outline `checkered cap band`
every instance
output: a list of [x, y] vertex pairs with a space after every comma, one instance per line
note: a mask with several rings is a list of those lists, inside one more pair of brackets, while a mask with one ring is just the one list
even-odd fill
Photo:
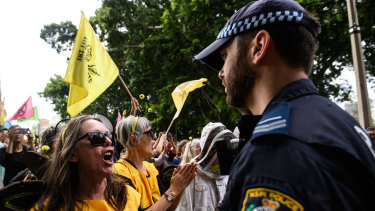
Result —
[[271, 23], [278, 22], [293, 22], [300, 23], [303, 17], [303, 12], [299, 11], [291, 11], [287, 10], [285, 11], [278, 11], [261, 14], [247, 18], [226, 26], [222, 29], [217, 37], [217, 39], [221, 39], [223, 38], [230, 37], [244, 31], [264, 25]]

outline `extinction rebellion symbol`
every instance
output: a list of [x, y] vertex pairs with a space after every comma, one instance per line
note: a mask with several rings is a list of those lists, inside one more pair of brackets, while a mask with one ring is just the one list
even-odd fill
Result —
[[27, 107], [26, 103], [24, 104], [23, 104], [21, 108], [17, 111], [18, 116], [22, 116], [26, 113], [27, 109]]

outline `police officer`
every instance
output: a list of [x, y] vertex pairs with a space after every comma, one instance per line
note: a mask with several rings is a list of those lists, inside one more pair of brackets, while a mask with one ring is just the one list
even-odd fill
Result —
[[220, 207], [221, 210], [374, 210], [373, 198], [375, 194], [375, 149], [365, 132], [355, 120], [333, 102], [320, 96], [316, 88], [308, 77], [311, 71], [314, 55], [317, 49], [317, 36], [320, 31], [320, 23], [300, 5], [292, 0], [260, 0], [250, 3], [238, 10], [228, 21], [214, 42], [194, 58], [220, 71], [219, 76], [227, 94], [226, 101], [230, 106], [251, 111], [252, 115], [239, 123], [240, 134], [250, 134], [246, 143], [237, 156], [232, 166], [227, 192]]

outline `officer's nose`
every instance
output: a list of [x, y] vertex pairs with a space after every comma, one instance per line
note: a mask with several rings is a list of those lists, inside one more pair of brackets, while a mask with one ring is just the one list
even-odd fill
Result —
[[224, 71], [223, 68], [219, 71], [218, 75], [219, 79], [223, 80], [224, 75]]

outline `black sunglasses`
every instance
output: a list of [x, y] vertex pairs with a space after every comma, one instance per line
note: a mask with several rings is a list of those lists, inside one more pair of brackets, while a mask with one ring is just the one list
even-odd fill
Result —
[[145, 134], [147, 134], [151, 136], [153, 138], [157, 137], [156, 136], [156, 132], [152, 129], [149, 130], [142, 133]]
[[77, 142], [83, 139], [87, 136], [88, 136], [89, 140], [91, 144], [91, 145], [96, 146], [103, 146], [103, 145], [105, 142], [105, 137], [108, 137], [111, 141], [112, 142], [111, 145], [114, 146], [115, 144], [115, 140], [114, 142], [113, 137], [111, 133], [109, 133], [105, 134], [101, 132], [96, 131], [94, 132], [89, 132], [77, 139]]

